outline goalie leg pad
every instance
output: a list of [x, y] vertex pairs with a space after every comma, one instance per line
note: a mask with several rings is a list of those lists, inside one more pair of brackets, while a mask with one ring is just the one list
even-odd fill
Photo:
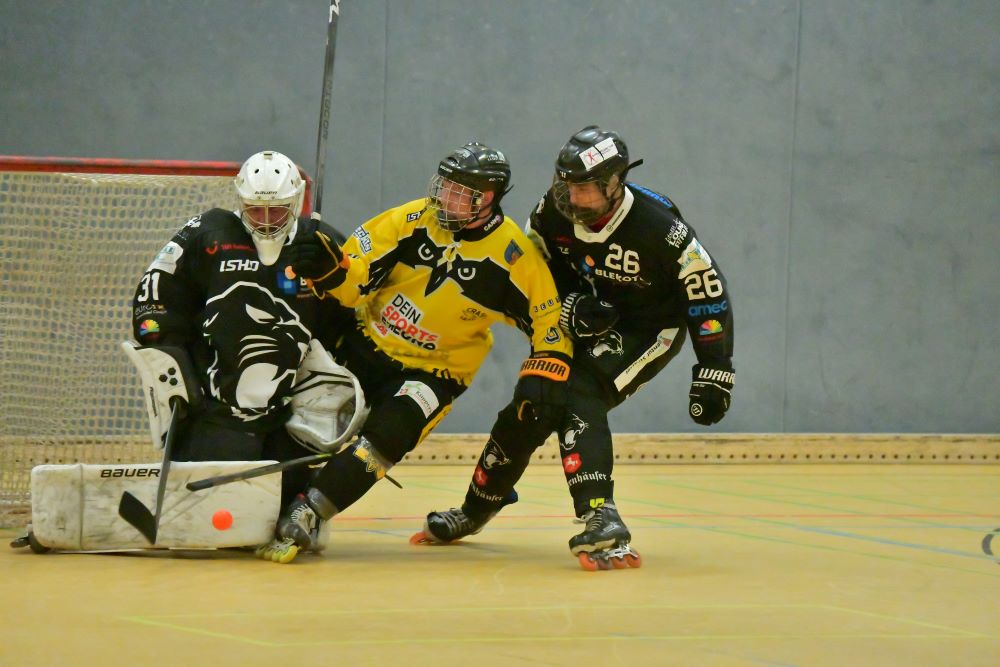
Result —
[[[151, 548], [144, 537], [118, 514], [118, 504], [124, 491], [128, 491], [154, 511], [160, 463], [119, 465], [81, 464], [35, 466], [31, 474], [32, 532], [41, 545], [63, 551], [114, 551]], [[212, 548], [254, 546], [271, 540], [280, 509], [280, 475], [269, 475], [195, 492], [188, 491], [185, 486], [188, 482], [266, 465], [270, 461], [241, 461], [237, 462], [175, 462], [171, 465], [155, 548]], [[226, 526], [226, 512], [232, 517], [231, 525]]]

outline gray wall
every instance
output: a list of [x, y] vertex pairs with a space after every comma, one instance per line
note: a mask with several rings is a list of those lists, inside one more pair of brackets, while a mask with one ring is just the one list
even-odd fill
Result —
[[[737, 384], [732, 411], [715, 431], [999, 432], [998, 381], [1000, 173], [1000, 4], [994, 0], [683, 0], [554, 1], [421, 0], [344, 0], [339, 34], [324, 209], [345, 233], [383, 208], [420, 196], [440, 156], [473, 137], [497, 145], [512, 159], [516, 188], [507, 199], [507, 212], [521, 223], [551, 178], [551, 163], [561, 143], [578, 128], [592, 121], [619, 129], [645, 164], [632, 177], [675, 198], [729, 278], [735, 301]], [[213, 2], [138, 0], [65, 4], [47, 0], [1, 0], [0, 13], [0, 153], [240, 161], [260, 148], [276, 147], [312, 170], [323, 61], [326, 1]], [[612, 415], [618, 431], [698, 431], [685, 414], [692, 353], [688, 348], [661, 376]], [[511, 391], [516, 367], [528, 348], [520, 334], [502, 328], [496, 350], [441, 430], [485, 431]]]

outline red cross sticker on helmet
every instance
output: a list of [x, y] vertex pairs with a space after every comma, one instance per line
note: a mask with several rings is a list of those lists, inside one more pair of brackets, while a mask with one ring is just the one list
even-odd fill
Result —
[[609, 137], [594, 145], [594, 147], [582, 153], [581, 154], [581, 160], [588, 171], [592, 169], [606, 160], [619, 154], [613, 137]]

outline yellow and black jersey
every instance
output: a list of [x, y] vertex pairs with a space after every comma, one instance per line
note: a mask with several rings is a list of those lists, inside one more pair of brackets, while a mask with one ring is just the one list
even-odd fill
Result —
[[492, 345], [491, 325], [499, 320], [519, 328], [530, 337], [533, 354], [544, 353], [568, 357], [572, 355], [572, 343], [557, 327], [560, 304], [554, 281], [541, 255], [514, 221], [499, 213], [483, 227], [451, 233], [438, 226], [434, 212], [427, 209], [425, 198], [388, 210], [366, 222], [350, 236], [343, 250], [350, 260], [346, 281], [329, 293], [345, 305], [355, 307], [360, 329], [382, 352], [407, 366], [426, 370], [468, 386]]

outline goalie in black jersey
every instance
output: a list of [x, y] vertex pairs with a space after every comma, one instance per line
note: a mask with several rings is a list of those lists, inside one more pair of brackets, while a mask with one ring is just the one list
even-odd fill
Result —
[[[211, 209], [190, 219], [159, 252], [142, 277], [134, 293], [132, 325], [135, 340], [143, 346], [177, 350], [192, 368], [189, 395], [205, 395], [202, 401], [192, 401], [179, 425], [170, 459], [180, 461], [288, 459], [309, 454], [286, 431], [297, 373], [308, 354], [322, 353], [313, 338], [328, 343], [347, 324], [353, 323], [353, 312], [332, 300], [319, 301], [304, 281], [285, 278], [287, 243], [322, 226], [331, 236], [340, 234], [315, 220], [299, 217], [304, 204], [305, 182], [294, 163], [280, 152], [262, 151], [246, 160], [234, 181], [237, 210]], [[285, 501], [303, 484], [308, 471], [304, 468], [285, 473]], [[151, 422], [164, 411], [151, 408]]]
[[[612, 439], [607, 414], [653, 378], [678, 354], [689, 332], [698, 361], [693, 368], [688, 411], [695, 423], [708, 426], [722, 420], [730, 405], [734, 377], [732, 302], [721, 270], [670, 198], [625, 180], [629, 170], [642, 162], [630, 163], [626, 145], [617, 133], [589, 125], [573, 135], [557, 156], [554, 181], [531, 215], [525, 231], [545, 256], [561, 297], [560, 328], [575, 341], [566, 417], [558, 432], [563, 467], [577, 516], [587, 525], [568, 545], [586, 569], [639, 565], [638, 554], [628, 546], [631, 537], [614, 504]], [[457, 525], [454, 511], [429, 514], [427, 528], [439, 527], [444, 542], [472, 532], [467, 530], [448, 531], [448, 524]]]

